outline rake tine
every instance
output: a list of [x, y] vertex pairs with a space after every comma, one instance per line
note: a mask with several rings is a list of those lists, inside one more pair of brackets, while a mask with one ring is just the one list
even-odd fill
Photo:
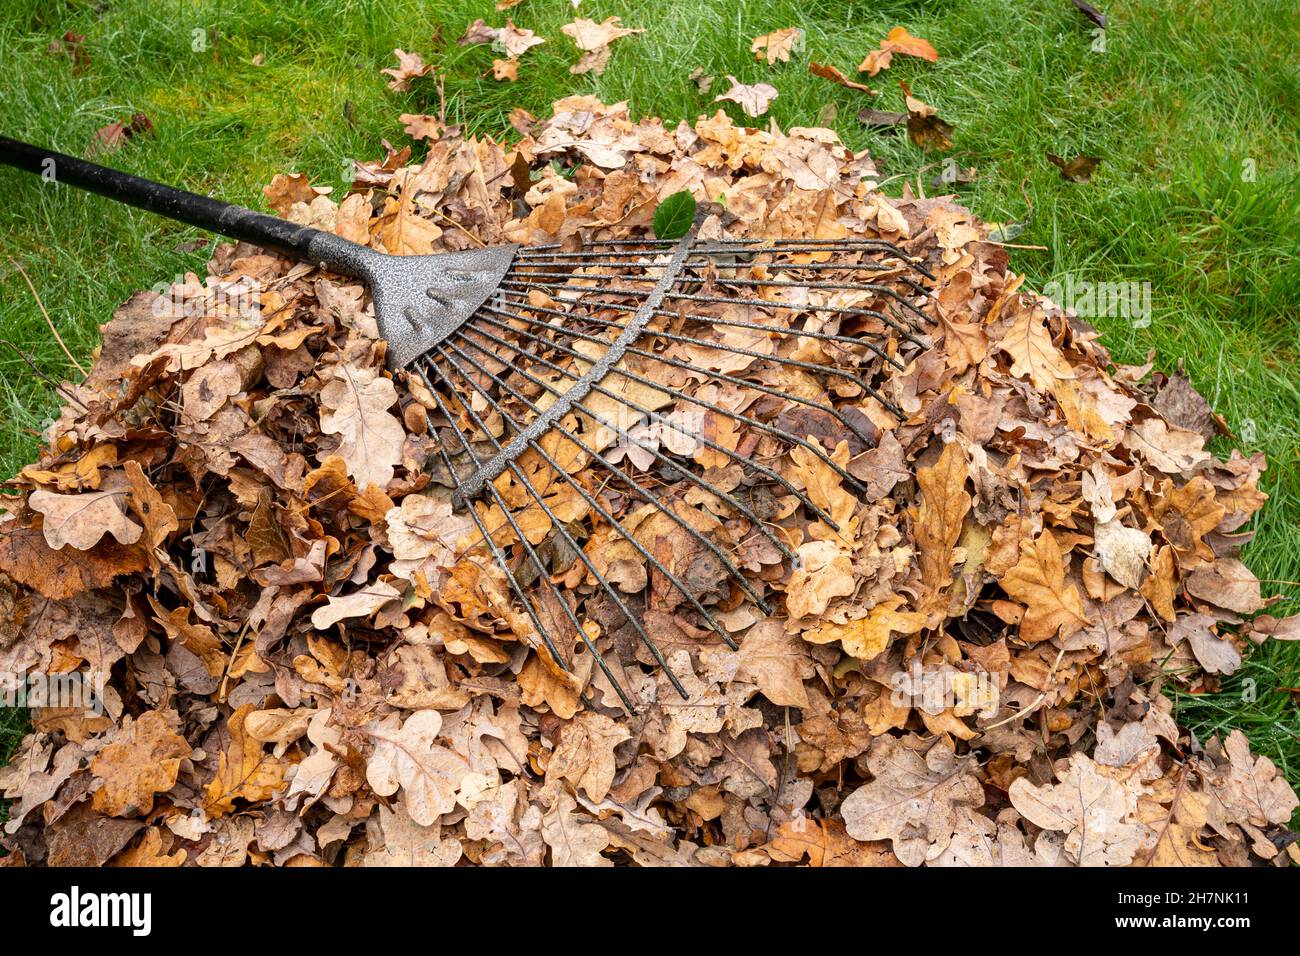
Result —
[[[880, 283], [846, 283], [804, 282], [782, 279], [763, 280], [759, 279], [717, 279], [718, 284], [751, 287], [768, 287], [813, 289], [835, 291], [867, 291], [889, 296], [927, 322], [932, 322], [931, 318], [894, 290]], [[873, 313], [882, 318], [888, 323], [890, 319], [884, 313], [863, 309], [869, 314]], [[890, 325], [897, 331], [905, 331], [896, 326]], [[798, 307], [788, 304], [786, 308], [793, 309]], [[902, 276], [899, 281], [905, 281]]]
[[[719, 498], [750, 521], [788, 560], [797, 561], [797, 556], [776, 536], [768, 529], [767, 524], [739, 499], [690, 471], [666, 455], [595, 413], [583, 403], [575, 401], [575, 407], [598, 424], [621, 435], [692, 483]], [[562, 426], [556, 426], [571, 440], [630, 486], [642, 493], [648, 502], [657, 503], [657, 499], [623, 471], [584, 443], [570, 430]], [[770, 608], [749, 586], [747, 580], [708, 539], [701, 539], [731, 569], [738, 582], [746, 592], [765, 613], [770, 613]], [[791, 485], [788, 489], [825, 522], [834, 526], [833, 521], [810, 502], [806, 502], [801, 493]], [[515, 370], [552, 394], [558, 394], [554, 387], [521, 369]], [[500, 385], [534, 410], [538, 407], [505, 382], [497, 379]], [[482, 329], [474, 328], [477, 332], [508, 347], [513, 347]], [[457, 335], [480, 351], [487, 351], [458, 330]], [[683, 524], [684, 529], [695, 536], [699, 533], [688, 525]], [[749, 461], [733, 455], [733, 460], [744, 462]], [[482, 366], [467, 357], [477, 368]], [[694, 440], [704, 442], [702, 438], [692, 436]]]
[[[901, 371], [906, 367], [868, 339], [763, 324], [674, 311], [660, 308], [653, 311], [653, 315], [674, 319], [684, 319], [710, 325], [725, 325], [793, 337], [804, 337], [851, 346], [863, 347]], [[560, 315], [569, 318], [576, 318], [572, 314], [537, 306], [528, 305], [529, 310]], [[578, 304], [621, 308], [618, 304], [586, 301]], [[580, 316], [576, 316], [584, 320], [607, 323], [611, 321]], [[715, 347], [726, 348], [715, 344]]]
[[[644, 557], [686, 597], [724, 641], [735, 650], [734, 642], [712, 615], [675, 575], [637, 541], [633, 535], [560, 466], [537, 442], [533, 441], [529, 444], [535, 451]], [[601, 456], [570, 431], [562, 426], [556, 426], [568, 439], [638, 491], [643, 497], [709, 549], [720, 560], [749, 596], [766, 613], [771, 614], [771, 608], [755, 593], [741, 574], [719, 548], [663, 504], [659, 499]], [[438, 345], [439, 352], [480, 394], [491, 401], [485, 390], [471, 379], [453, 358], [443, 351], [443, 345]], [[488, 372], [491, 378], [518, 398], [533, 407], [531, 403], [505, 382]], [[481, 366], [454, 344], [448, 343], [457, 354], [481, 370]], [[523, 427], [503, 411], [502, 415], [518, 433]]]
[[[834, 407], [775, 388], [736, 377], [719, 371], [702, 369], [684, 362], [635, 347], [629, 347], [626, 351], [668, 366], [696, 373], [702, 372], [712, 378], [766, 394], [784, 398], [801, 405], [827, 412], [843, 425], [868, 446], [874, 446], [874, 441], [854, 424], [850, 422]], [[604, 341], [597, 336], [561, 326], [553, 326], [536, 319], [523, 319], [534, 324], [555, 330], [569, 336], [599, 343]], [[504, 323], [493, 323], [505, 327]], [[490, 322], [485, 316], [478, 316]]]
[[[809, 311], [831, 311], [836, 313], [877, 318], [908, 341], [921, 347], [929, 347], [929, 343], [917, 337], [915, 320], [897, 318], [880, 311], [860, 306], [820, 306], [778, 302], [774, 300], [760, 300], [773, 307], [792, 312]], [[848, 285], [821, 283], [808, 283], [789, 280], [748, 280], [729, 279], [717, 281], [723, 285], [768, 286], [845, 291], [866, 290], [889, 296], [929, 322], [930, 318], [893, 290], [876, 284], [859, 283]], [[511, 271], [502, 281], [502, 285], [512, 285], [581, 291], [584, 287], [561, 283], [529, 283], [518, 279], [548, 278], [627, 280], [639, 281], [634, 277], [618, 275], [549, 273], [519, 273]], [[706, 298], [698, 294], [674, 293], [669, 298], [720, 304], [731, 302], [754, 305], [758, 300], [740, 300], [719, 296]], [[901, 370], [903, 366], [868, 341], [846, 337], [852, 343], [865, 346], [885, 358]], [[616, 303], [588, 300], [580, 302], [555, 295], [554, 300], [593, 306], [620, 307]], [[593, 287], [590, 290], [616, 294], [636, 295], [637, 290]], [[674, 285], [702, 285], [707, 281], [701, 277], [682, 277]], [[709, 324], [727, 324], [705, 315], [683, 314], [687, 317]], [[655, 314], [682, 315], [668, 310], [655, 310]]]
[[[867, 291], [891, 296], [928, 322], [930, 318], [884, 283], [802, 281], [787, 279], [766, 279], [731, 277], [723, 278], [715, 275], [712, 280], [718, 284], [732, 286], [814, 289], [833, 291]], [[507, 278], [546, 279], [595, 279], [629, 281], [651, 281], [649, 277], [634, 273], [601, 273], [536, 271], [551, 266], [570, 266], [584, 269], [603, 266], [635, 266], [635, 263], [599, 262], [559, 262], [540, 264], [516, 263], [507, 274]], [[844, 266], [837, 264], [812, 264], [804, 265], [777, 263], [762, 263], [762, 267], [783, 271], [812, 270], [822, 268], [844, 270]], [[676, 285], [687, 285], [705, 282], [705, 276], [683, 275], [674, 280]], [[788, 309], [801, 309], [813, 307], [765, 299], [766, 304]], [[927, 296], [929, 292], [909, 278], [900, 276], [897, 281], [907, 282], [911, 288]], [[688, 261], [683, 268], [699, 268], [697, 264]]]
[[[672, 367], [700, 374], [767, 394], [785, 398], [793, 402], [825, 411], [831, 414], [868, 446], [874, 446], [874, 441], [846, 419], [833, 407], [791, 393], [716, 371], [702, 368], [636, 347], [629, 347], [627, 351]], [[562, 326], [551, 325], [537, 319], [511, 313], [510, 315], [533, 325], [555, 330], [569, 336], [599, 343], [606, 341], [596, 336]], [[892, 406], [873, 388], [868, 388], [869, 394], [881, 404], [892, 410]], [[500, 327], [510, 328], [503, 323], [492, 322]], [[499, 312], [489, 307], [484, 307], [485, 311]], [[480, 314], [477, 318], [493, 321]], [[523, 330], [512, 330], [521, 334]]]
[[[570, 441], [635, 490], [649, 503], [654, 505], [710, 551], [725, 565], [733, 578], [764, 613], [771, 613], [770, 607], [752, 588], [744, 576], [725, 555], [718, 546], [662, 504], [656, 496], [587, 444], [567, 427], [558, 424], [557, 429]], [[476, 361], [453, 344], [448, 343], [458, 354], [477, 369], [482, 371], [513, 396], [536, 411], [537, 406], [507, 382], [485, 369]], [[574, 403], [586, 414], [602, 425], [618, 432], [615, 427], [592, 413], [580, 403]], [[735, 504], [758, 528], [764, 528], [762, 522], [737, 500]], [[700, 486], [732, 503], [730, 496], [700, 479]], [[458, 330], [455, 334], [478, 350], [487, 354], [492, 354]], [[769, 534], [771, 541], [792, 561], [797, 559], [783, 544]], [[529, 379], [545, 387], [544, 383], [525, 373]], [[477, 383], [472, 383], [478, 392], [488, 397]], [[607, 519], [622, 531], [622, 526], [612, 518]], [[644, 446], [640, 446], [653, 455], [660, 454]], [[672, 465], [687, 474], [680, 466], [665, 458]], [[654, 557], [643, 551], [648, 560], [655, 561]], [[639, 543], [632, 539], [633, 546], [641, 550]], [[708, 618], [710, 613], [700, 608], [701, 612]], [[550, 460], [549, 455], [539, 450], [540, 454]], [[675, 581], [671, 574], [665, 570], [665, 575]], [[457, 366], [462, 377], [468, 376]], [[578, 489], [580, 494], [585, 494], [584, 489]], [[484, 333], [487, 337], [496, 339], [488, 333]], [[631, 538], [630, 534], [623, 532], [625, 537]], [[448, 356], [448, 362], [456, 363]]]
[[[710, 304], [729, 304], [798, 311], [821, 312], [843, 315], [867, 316], [880, 319], [906, 339], [919, 347], [928, 348], [928, 343], [916, 338], [910, 327], [878, 311], [859, 307], [806, 305], [756, 298], [736, 298], [720, 296], [708, 296], [697, 293], [675, 292], [668, 298]], [[550, 282], [529, 283], [521, 282], [507, 275], [500, 283], [500, 288], [510, 287], [525, 290], [536, 288], [575, 291], [575, 287], [567, 284]], [[592, 286], [590, 291], [616, 295], [637, 296], [644, 294], [641, 290]], [[554, 300], [579, 305], [600, 306], [628, 309], [620, 304], [605, 301], [585, 302], [560, 296], [552, 296]], [[896, 294], [891, 294], [896, 297], [928, 322], [929, 318]], [[586, 278], [599, 279], [601, 276], [568, 276], [568, 278]]]
[[[564, 660], [555, 644], [537, 612], [537, 608], [533, 606], [533, 602], [528, 600], [519, 584], [510, 570], [510, 564], [491, 535], [475, 507], [471, 506], [468, 511], [482, 538], [486, 543], [497, 566], [506, 574], [506, 578], [510, 583], [510, 589], [524, 606], [524, 609], [528, 615], [542, 640], [542, 644], [546, 646], [546, 652], [550, 654], [551, 658], [561, 670], [568, 671], [568, 665], [565, 665]], [[446, 449], [439, 445], [438, 452], [453, 477], [456, 473]], [[539, 575], [546, 577], [546, 570], [538, 563], [537, 570]], [[508, 515], [508, 511], [502, 505], [502, 511]], [[624, 688], [616, 688], [621, 694]], [[469, 451], [469, 446], [465, 444], [465, 450]], [[532, 554], [532, 548], [529, 548], [529, 553]], [[554, 583], [550, 587], [555, 588]], [[567, 607], [562, 600], [562, 604]], [[498, 489], [493, 488], [494, 492]], [[532, 556], [536, 559], [536, 555]]]
[[[521, 471], [514, 461], [509, 460], [507, 466], [551, 521], [553, 526], [592, 574], [642, 640], [683, 700], [689, 700], [687, 692], [668, 666], [661, 652], [625, 603], [606, 579], [594, 566], [585, 552], [572, 537], [563, 523], [545, 502], [543, 497]], [[491, 433], [471, 406], [465, 405], [466, 411], [495, 447], [501, 448], [500, 444]], [[454, 384], [439, 366], [426, 358], [425, 367], [433, 371], [446, 383], [447, 387], [455, 390]], [[584, 636], [584, 642], [590, 644], [583, 631], [578, 629]], [[457, 367], [458, 372], [464, 377], [464, 372]], [[473, 379], [465, 378], [473, 386]], [[510, 418], [502, 412], [503, 418]]]
[[[703, 436], [692, 436], [693, 439], [715, 450], [737, 462], [750, 467], [779, 484], [792, 494], [821, 520], [837, 532], [839, 529], [834, 520], [803, 495], [794, 485], [778, 473], [719, 444]], [[572, 372], [541, 357], [523, 352], [516, 347], [499, 339], [482, 329], [475, 327], [475, 331], [484, 336], [500, 342], [507, 347], [513, 348], [517, 355], [526, 355], [533, 360], [567, 376], [572, 377]], [[656, 413], [627, 398], [619, 396], [600, 385], [593, 388], [623, 405], [649, 417], [653, 417]], [[520, 330], [512, 330], [518, 334], [550, 345], [586, 361], [585, 357], [557, 343], [553, 343]], [[596, 420], [601, 424], [618, 432], [623, 431], [619, 427], [600, 418], [579, 402], [574, 402], [575, 406], [581, 406], [584, 413]], [[530, 380], [558, 396], [562, 393], [552, 386], [527, 374], [523, 369], [514, 369], [529, 378]], [[659, 453], [635, 439], [629, 434], [629, 439], [648, 452], [662, 458]], [[697, 477], [688, 471], [684, 471], [673, 463], [677, 469], [693, 479]], [[780, 543], [768, 536], [780, 548]], [[725, 412], [729, 416], [734, 417], [731, 413]], [[493, 323], [500, 327], [502, 323]]]
[[[676, 312], [668, 308], [656, 308], [652, 314], [672, 319], [683, 319], [707, 325], [734, 325], [739, 329], [752, 329], [756, 332], [767, 332], [775, 335], [817, 339], [824, 342], [834, 342], [849, 346], [860, 346], [883, 359], [899, 371], [904, 371], [905, 365], [894, 358], [869, 339], [850, 336], [834, 336], [826, 332], [811, 332], [805, 329], [782, 328], [778, 325], [764, 325], [760, 323], [748, 323], [739, 319], [718, 319], [710, 315], [699, 315], [693, 312]], [[624, 328], [610, 319], [596, 319], [590, 316], [576, 316], [572, 313], [530, 304], [525, 304], [529, 311], [564, 317], [564, 319], [579, 319], [593, 323]], [[572, 304], [612, 308], [622, 311], [628, 311], [621, 303], [586, 300]], [[713, 341], [710, 346], [727, 351], [728, 347]], [[570, 299], [554, 299], [558, 302], [574, 302]]]
[[[637, 709], [610, 669], [602, 654], [594, 645], [558, 589], [497, 489], [489, 481], [488, 486], [495, 502], [501, 509], [513, 532], [523, 546], [540, 578], [546, 582], [557, 602], [563, 609], [581, 640], [586, 645], [623, 704], [634, 715]], [[511, 587], [537, 628], [548, 651], [562, 670], [569, 670], [531, 601], [524, 593], [501, 550], [496, 544], [471, 501], [467, 508], [498, 563], [511, 583]], [[416, 369], [429, 388], [443, 414], [448, 420], [463, 448], [477, 467], [480, 461], [423, 368]], [[445, 450], [440, 446], [440, 452], [454, 478], [455, 471]]]
[[[667, 392], [684, 401], [698, 405], [802, 447], [818, 456], [850, 486], [862, 492], [866, 491], [859, 481], [834, 461], [818, 446], [789, 432], [741, 413], [733, 411], [694, 396], [673, 392], [652, 380], [631, 371], [614, 366], [609, 371], [618, 373], [631, 380], [645, 384], [657, 390]], [[610, 393], [597, 384], [592, 386], [594, 390], [599, 390], [625, 405], [649, 414], [649, 411], [625, 398]], [[588, 357], [582, 356], [584, 361], [591, 361]], [[550, 343], [558, 348], [564, 348], [555, 343]], [[757, 357], [764, 357], [757, 353], [752, 353]]]
[[[749, 253], [783, 254], [832, 251], [849, 252], [885, 251], [895, 256], [905, 265], [931, 280], [936, 278], [922, 263], [896, 245], [885, 240], [875, 239], [845, 240], [810, 240], [722, 239], [699, 243], [692, 252], [701, 255]], [[651, 252], [661, 251], [672, 244], [673, 240], [607, 240], [596, 245], [610, 248], [639, 247]], [[526, 259], [557, 255], [576, 256], [593, 254], [610, 255], [608, 251], [599, 253], [551, 251], [560, 249], [559, 243], [532, 246], [520, 251], [520, 257]], [[850, 263], [840, 268], [862, 267], [860, 263]]]
[[[856, 375], [834, 366], [825, 366], [799, 360], [761, 353], [677, 333], [649, 329], [645, 332], [668, 340], [746, 355], [801, 369], [835, 376], [849, 381], [871, 393], [871, 386]], [[531, 305], [518, 293], [507, 293], [513, 303], [542, 314], [555, 314], [571, 320], [577, 318], [599, 324], [620, 328], [627, 328], [611, 320], [597, 318], [593, 316], [578, 316], [545, 307]], [[632, 306], [602, 300], [590, 301], [554, 296], [552, 300], [586, 307], [609, 308], [626, 312], [634, 311]], [[681, 314], [656, 309], [657, 313], [681, 319]], [[895, 359], [888, 360], [898, 368], [904, 368]], [[709, 323], [708, 317], [697, 317], [700, 322]], [[617, 290], [601, 290], [612, 293]]]

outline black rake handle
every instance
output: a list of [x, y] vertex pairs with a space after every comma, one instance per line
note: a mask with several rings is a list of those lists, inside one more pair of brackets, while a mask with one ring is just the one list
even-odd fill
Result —
[[181, 190], [71, 156], [0, 136], [0, 162], [41, 176], [48, 181], [69, 185], [237, 240], [245, 241], [291, 257], [325, 265], [337, 272], [356, 277], [362, 277], [358, 264], [368, 250], [332, 234], [201, 195]]

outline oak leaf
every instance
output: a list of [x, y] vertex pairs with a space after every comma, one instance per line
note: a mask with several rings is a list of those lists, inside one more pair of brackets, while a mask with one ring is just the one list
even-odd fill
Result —
[[104, 782], [94, 795], [93, 805], [96, 812], [112, 816], [145, 816], [152, 810], [155, 793], [170, 791], [176, 784], [182, 759], [189, 756], [192, 749], [185, 739], [174, 731], [166, 716], [158, 711], [147, 711], [121, 733], [118, 739], [104, 747], [91, 764], [91, 771]]
[[922, 497], [914, 521], [914, 535], [920, 555], [921, 580], [926, 592], [921, 605], [928, 611], [944, 609], [941, 596], [952, 583], [953, 551], [961, 535], [964, 520], [971, 507], [971, 498], [965, 489], [969, 468], [965, 452], [958, 441], [946, 445], [934, 465], [917, 469], [916, 479]]
[[1057, 541], [1050, 530], [1045, 529], [1033, 542], [1023, 542], [1020, 561], [1001, 578], [1000, 585], [1011, 597], [1027, 607], [1020, 625], [1020, 636], [1024, 641], [1037, 642], [1052, 639], [1058, 632], [1067, 637], [1089, 624], [1081, 597], [1075, 585], [1065, 583], [1065, 561]]
[[921, 630], [926, 624], [926, 614], [898, 610], [905, 600], [902, 596], [894, 596], [875, 606], [865, 617], [842, 624], [827, 622], [801, 634], [804, 640], [818, 645], [840, 641], [845, 653], [852, 657], [865, 661], [872, 660], [888, 647], [892, 634], [912, 634]]
[[939, 55], [933, 46], [926, 40], [913, 36], [903, 26], [897, 26], [890, 31], [877, 50], [870, 51], [857, 69], [861, 72], [867, 72], [870, 77], [891, 66], [892, 57], [896, 54], [911, 56], [923, 59], [929, 62], [937, 62]]
[[231, 714], [227, 723], [229, 742], [220, 755], [217, 773], [207, 786], [205, 808], [209, 816], [218, 816], [234, 811], [236, 799], [254, 803], [269, 799], [285, 787], [286, 762], [264, 752], [261, 743], [250, 734], [245, 726], [245, 720], [254, 709], [253, 704], [244, 704]]
[[127, 491], [119, 486], [112, 489], [80, 494], [59, 494], [42, 490], [35, 491], [27, 498], [30, 507], [44, 516], [43, 532], [50, 549], [59, 550], [69, 546], [84, 551], [93, 547], [106, 534], [111, 534], [120, 544], [129, 545], [139, 540], [145, 530], [127, 516], [125, 506]]
[[804, 37], [803, 31], [796, 27], [789, 27], [756, 37], [752, 40], [750, 49], [755, 55], [756, 60], [772, 65], [778, 62], [790, 62], [791, 54], [802, 52]]
[[909, 745], [920, 740], [913, 735], [906, 738], [888, 736], [875, 739], [865, 761], [874, 779], [849, 795], [839, 807], [848, 835], [859, 841], [891, 840], [894, 853], [904, 865], [915, 867], [940, 855], [948, 846], [957, 828], [960, 808], [983, 806], [985, 793], [974, 773], [974, 762], [969, 758], [958, 758], [950, 746], [939, 740], [924, 755]]
[[734, 76], [728, 75], [727, 79], [733, 84], [730, 89], [715, 97], [715, 102], [730, 101], [738, 103], [747, 116], [758, 117], [766, 113], [773, 100], [779, 95], [777, 89], [769, 84], [763, 83], [748, 85], [741, 84]]
[[412, 715], [403, 722], [396, 713], [366, 726], [365, 731], [377, 743], [366, 765], [366, 778], [374, 792], [381, 796], [392, 796], [400, 788], [405, 792], [407, 809], [412, 819], [421, 826], [433, 826], [438, 817], [454, 808], [463, 779], [470, 773], [470, 767], [463, 757], [435, 743], [442, 726], [442, 717], [437, 710], [423, 710]]
[[1065, 834], [1064, 851], [1071, 861], [1082, 866], [1128, 866], [1139, 852], [1150, 846], [1154, 838], [1153, 830], [1137, 817], [1137, 804], [1143, 788], [1134, 771], [1100, 766], [1085, 754], [1075, 752], [1070, 756], [1068, 766], [1058, 777], [1059, 783], [1037, 786], [1024, 777], [1014, 780], [1009, 791], [1011, 803], [1022, 816], [1039, 827]]
[[602, 801], [609, 792], [616, 771], [615, 748], [631, 736], [630, 732], [605, 715], [584, 711], [566, 724], [561, 732], [559, 741], [546, 768], [547, 779], [565, 779], [586, 793], [587, 797], [596, 802]]
[[339, 364], [320, 392], [322, 431], [342, 437], [338, 452], [344, 460], [348, 474], [362, 490], [372, 484], [382, 489], [391, 481], [400, 458], [406, 433], [399, 419], [388, 411], [399, 399], [393, 381], [369, 368]]

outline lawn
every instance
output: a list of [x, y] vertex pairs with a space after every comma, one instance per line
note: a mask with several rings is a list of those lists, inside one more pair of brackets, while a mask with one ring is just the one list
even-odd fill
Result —
[[[909, 183], [930, 193], [955, 188], [982, 219], [1021, 226], [1011, 264], [1036, 287], [1055, 281], [1150, 283], [1151, 323], [1096, 317], [1117, 360], [1138, 363], [1154, 350], [1157, 367], [1172, 371], [1179, 362], [1248, 451], [1263, 450], [1271, 462], [1263, 484], [1273, 499], [1258, 518], [1246, 561], [1282, 600], [1274, 614], [1300, 611], [1300, 376], [1294, 371], [1300, 320], [1300, 87], [1300, 9], [1290, 0], [1104, 3], [1110, 25], [1101, 37], [1068, 0], [901, 2], [694, 0], [584, 0], [578, 14], [599, 20], [614, 14], [646, 33], [618, 41], [604, 76], [569, 74], [578, 52], [559, 28], [575, 16], [570, 0], [526, 0], [507, 14], [548, 41], [524, 54], [516, 84], [492, 79], [490, 47], [456, 44], [471, 21], [506, 22], [490, 0], [276, 0], [69, 2], [7, 0], [0, 35], [6, 90], [0, 102], [0, 133], [83, 155], [98, 128], [143, 111], [155, 127], [110, 158], [119, 168], [261, 208], [261, 187], [278, 171], [301, 170], [316, 184], [343, 188], [347, 159], [382, 157], [383, 143], [409, 144], [398, 115], [439, 110], [438, 84], [423, 78], [402, 94], [389, 91], [379, 69], [394, 65], [393, 48], [417, 52], [440, 69], [448, 118], [479, 134], [509, 138], [508, 112], [519, 106], [541, 115], [563, 94], [587, 93], [674, 121], [714, 111], [727, 74], [779, 88], [768, 118], [782, 126], [832, 125], [851, 148], [870, 148], [895, 196]], [[58, 408], [55, 394], [16, 350], [54, 380], [76, 375], [21, 273], [25, 270], [65, 344], [83, 365], [97, 342], [97, 328], [131, 292], [200, 268], [213, 247], [212, 236], [0, 168], [0, 338], [0, 450], [0, 474], [11, 475], [37, 454], [39, 431]], [[1215, 695], [1177, 696], [1180, 718], [1203, 738], [1236, 726], [1300, 784], [1300, 725], [1292, 689], [1300, 686], [1300, 646], [1266, 646]], [[874, 81], [877, 99], [807, 74], [810, 58], [849, 72], [897, 24], [932, 42], [942, 56], [936, 65], [901, 57]], [[956, 126], [953, 153], [924, 154], [905, 137], [857, 121], [859, 109], [903, 110], [900, 79]], [[806, 50], [787, 65], [758, 64], [748, 49], [752, 37], [791, 25], [805, 30]], [[1044, 156], [1101, 156], [1091, 184], [1069, 183]], [[66, 30], [84, 34], [88, 65], [49, 52]], [[979, 173], [972, 183], [949, 187], [935, 181], [947, 156]], [[21, 711], [0, 712], [0, 748], [11, 748], [21, 735]], [[706, 96], [687, 77], [696, 67], [719, 78]]]

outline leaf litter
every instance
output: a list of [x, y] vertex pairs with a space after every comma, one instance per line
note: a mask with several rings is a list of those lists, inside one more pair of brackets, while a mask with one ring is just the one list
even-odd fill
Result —
[[[276, 177], [266, 197], [285, 216], [391, 253], [422, 254], [506, 242], [563, 244], [651, 237], [660, 202], [693, 193], [708, 237], [883, 238], [899, 243], [939, 278], [925, 305], [932, 341], [918, 346], [870, 318], [829, 324], [816, 312], [781, 312], [809, 331], [874, 336], [903, 369], [810, 339], [717, 326], [749, 355], [662, 342], [677, 357], [775, 388], [746, 412], [816, 439], [866, 490], [855, 494], [816, 456], [714, 421], [713, 441], [774, 467], [840, 525], [839, 533], [693, 438], [667, 394], [648, 388], [634, 400], [666, 412], [652, 436], [748, 496], [799, 558], [787, 561], [719, 500], [626, 448], [624, 465], [652, 476], [668, 505], [736, 557], [775, 613], [765, 617], [722, 585], [723, 574], [673, 520], [605, 488], [577, 450], [550, 438], [549, 454], [696, 588], [740, 646], [730, 651], [575, 490], [539, 459], [520, 459], [550, 510], [520, 508], [515, 530], [480, 504], [482, 531], [450, 502], [451, 480], [438, 454], [454, 424], [420, 382], [389, 374], [364, 287], [244, 244], [219, 246], [204, 276], [132, 297], [106, 326], [94, 367], [48, 432], [43, 456], [12, 481], [0, 515], [0, 670], [105, 677], [100, 712], [42, 706], [0, 782], [11, 809], [3, 834], [7, 865], [1096, 865], [1282, 865], [1293, 858], [1295, 792], [1239, 730], [1203, 743], [1176, 725], [1162, 687], [1212, 692], [1254, 643], [1297, 639], [1297, 618], [1277, 618], [1239, 553], [1262, 506], [1263, 455], [1210, 455], [1215, 418], [1185, 380], [1113, 363], [1093, 328], [1026, 287], [984, 225], [950, 199], [880, 194], [874, 164], [826, 129], [739, 128], [722, 113], [672, 127], [583, 95], [556, 101], [551, 118], [514, 117], [523, 138], [511, 146], [410, 114], [400, 120], [429, 147], [422, 162], [403, 149], [363, 164], [341, 201], [298, 177]], [[560, 595], [639, 703], [630, 715], [575, 638], [561, 667], [538, 643], [483, 535], [517, 560], [523, 535], [544, 559]], [[554, 524], [556, 520], [636, 606], [690, 695], [684, 703], [613, 611]], [[900, 422], [855, 388], [833, 390], [791, 366], [762, 361], [778, 347], [813, 362], [857, 367], [905, 414]], [[871, 448], [781, 395], [815, 395], [871, 427]], [[400, 53], [394, 84], [428, 73], [422, 61]], [[881, 310], [893, 274], [850, 303]], [[255, 289], [256, 308], [232, 308], [222, 289]], [[685, 376], [673, 386], [702, 395], [718, 386]], [[522, 503], [520, 484], [500, 478], [502, 499]], [[534, 43], [483, 29], [481, 42]], [[910, 125], [931, 117], [909, 100]]]

